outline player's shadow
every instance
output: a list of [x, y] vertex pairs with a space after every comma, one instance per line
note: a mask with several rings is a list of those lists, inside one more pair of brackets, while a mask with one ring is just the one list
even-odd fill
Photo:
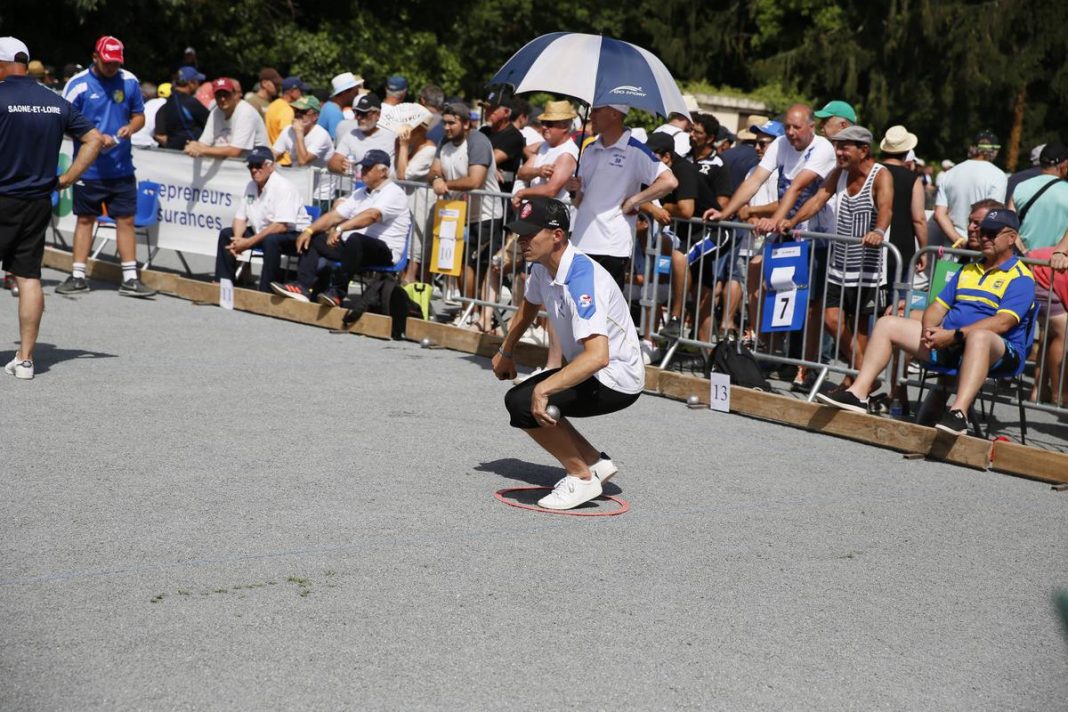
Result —
[[35, 347], [34, 354], [34, 370], [36, 375], [47, 373], [51, 366], [65, 361], [79, 359], [116, 358], [117, 354], [90, 351], [79, 349], [59, 348], [52, 344], [38, 342]]
[[[493, 473], [505, 478], [527, 483], [536, 486], [552, 488], [563, 475], [562, 469], [558, 466], [541, 465], [514, 458], [504, 458], [486, 462], [484, 462], [474, 468], [475, 471]], [[605, 495], [618, 495], [623, 491], [611, 481], [602, 488]], [[545, 493], [538, 493], [537, 499]]]

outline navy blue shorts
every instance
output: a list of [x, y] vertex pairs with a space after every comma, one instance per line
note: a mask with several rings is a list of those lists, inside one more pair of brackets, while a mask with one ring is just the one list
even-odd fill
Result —
[[103, 180], [80, 180], [73, 185], [73, 214], [80, 216], [99, 216], [104, 214], [105, 205], [107, 214], [111, 218], [135, 216], [137, 206], [137, 182], [134, 176]]
[[[1005, 348], [1005, 352], [997, 362], [991, 366], [988, 372], [989, 377], [1005, 377], [1014, 375], [1021, 364], [1021, 358], [1014, 345], [1002, 338]], [[929, 364], [942, 369], [959, 370], [965, 348], [961, 345], [955, 345], [948, 348], [931, 351]]]

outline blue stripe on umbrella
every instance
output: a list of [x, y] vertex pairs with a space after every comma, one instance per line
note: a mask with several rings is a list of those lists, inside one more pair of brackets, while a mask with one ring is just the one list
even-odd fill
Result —
[[491, 84], [510, 84], [515, 87], [520, 83], [531, 66], [546, 47], [560, 37], [572, 33], [562, 32], [557, 32], [543, 35], [528, 43], [522, 48], [509, 60], [498, 74], [491, 79]]
[[593, 101], [594, 106], [606, 104], [625, 104], [633, 108], [641, 109], [666, 116], [656, 77], [651, 70], [647, 61], [632, 45], [609, 38], [602, 38], [598, 78]]

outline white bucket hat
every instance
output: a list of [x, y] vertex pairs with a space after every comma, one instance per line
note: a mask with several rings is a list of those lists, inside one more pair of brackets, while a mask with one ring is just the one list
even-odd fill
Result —
[[901, 125], [896, 125], [889, 128], [886, 133], [879, 146], [881, 152], [893, 154], [907, 153], [916, 147], [918, 140], [917, 136], [907, 131], [905, 127]]

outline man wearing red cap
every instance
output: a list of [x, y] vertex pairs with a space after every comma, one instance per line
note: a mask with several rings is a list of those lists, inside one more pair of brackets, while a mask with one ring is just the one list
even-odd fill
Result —
[[[122, 264], [123, 280], [119, 290], [121, 296], [150, 297], [157, 293], [138, 280], [134, 223], [137, 201], [137, 187], [130, 137], [145, 125], [144, 106], [138, 78], [124, 68], [124, 48], [122, 42], [111, 36], [103, 36], [97, 42], [92, 56], [93, 64], [70, 79], [63, 92], [64, 98], [95, 125], [104, 137], [104, 145], [98, 158], [73, 187], [73, 211], [77, 218], [73, 244], [73, 274], [55, 290], [60, 294], [71, 295], [90, 291], [85, 270], [92, 242], [92, 233], [96, 219], [105, 212], [116, 221], [116, 240]], [[74, 156], [80, 149], [79, 143], [74, 145]]]
[[220, 77], [211, 82], [216, 104], [211, 110], [206, 126], [198, 141], [192, 141], [186, 144], [185, 153], [193, 157], [225, 158], [230, 157], [240, 157], [256, 146], [269, 145], [265, 124], [258, 111], [241, 96], [239, 86], [232, 78]]

